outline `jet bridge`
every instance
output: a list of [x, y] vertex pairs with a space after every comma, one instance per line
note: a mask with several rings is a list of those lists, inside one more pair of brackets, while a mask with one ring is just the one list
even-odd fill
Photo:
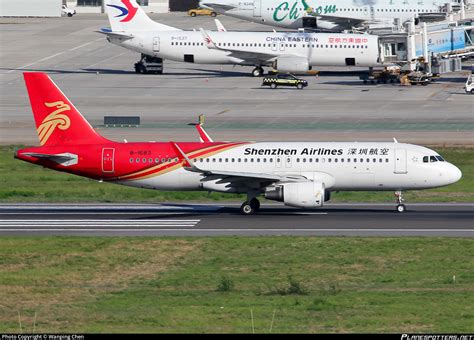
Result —
[[385, 63], [393, 63], [403, 65], [406, 70], [414, 70], [417, 65], [417, 61], [422, 60], [425, 62], [428, 70], [434, 73], [444, 73], [448, 72], [459, 71], [461, 66], [461, 58], [467, 57], [474, 54], [473, 36], [474, 30], [474, 19], [465, 19], [458, 21], [448, 21], [433, 23], [428, 23], [424, 22], [419, 25], [415, 25], [415, 20], [410, 22], [404, 27], [398, 30], [386, 31], [381, 30], [371, 33], [380, 35], [379, 44], [381, 59]]

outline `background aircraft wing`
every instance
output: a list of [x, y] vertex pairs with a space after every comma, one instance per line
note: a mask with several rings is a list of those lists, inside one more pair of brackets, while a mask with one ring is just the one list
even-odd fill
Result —
[[329, 22], [333, 24], [339, 28], [337, 29], [350, 29], [350, 28], [359, 26], [362, 24], [367, 22], [367, 20], [358, 19], [346, 17], [336, 16], [327, 15], [323, 14], [317, 14], [311, 13], [307, 15], [314, 16], [319, 20]]
[[203, 36], [205, 44], [209, 49], [214, 49], [223, 51], [228, 52], [230, 56], [249, 62], [247, 63], [256, 64], [267, 63], [273, 61], [279, 55], [270, 53], [264, 53], [248, 51], [238, 49], [234, 49], [229, 46], [222, 47], [215, 43], [211, 37], [208, 32], [201, 28], [200, 30]]

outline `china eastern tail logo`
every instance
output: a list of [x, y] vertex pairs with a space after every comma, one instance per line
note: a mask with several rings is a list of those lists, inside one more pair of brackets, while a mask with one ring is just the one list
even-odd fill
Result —
[[107, 6], [115, 8], [121, 11], [121, 14], [120, 14], [114, 17], [118, 18], [125, 17], [119, 22], [128, 22], [133, 19], [138, 9], [138, 8], [133, 7], [129, 0], [122, 0], [122, 2], [125, 6], [126, 7], [115, 5], [107, 5]]
[[39, 127], [38, 127], [37, 131], [40, 141], [41, 146], [45, 144], [57, 127], [62, 130], [67, 130], [70, 126], [70, 120], [68, 116], [60, 113], [71, 110], [70, 106], [62, 101], [57, 102], [49, 103], [44, 103], [45, 106], [51, 108], [56, 108], [56, 110], [51, 113], [44, 119]]

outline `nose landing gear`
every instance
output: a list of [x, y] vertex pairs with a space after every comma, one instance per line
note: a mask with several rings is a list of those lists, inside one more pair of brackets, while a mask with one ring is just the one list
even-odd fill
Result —
[[396, 191], [395, 194], [397, 206], [396, 208], [397, 212], [402, 213], [406, 211], [406, 207], [403, 203], [404, 201], [402, 191]]

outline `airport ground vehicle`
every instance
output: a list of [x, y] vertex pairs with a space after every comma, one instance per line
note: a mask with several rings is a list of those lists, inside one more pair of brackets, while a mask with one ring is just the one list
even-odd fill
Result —
[[408, 81], [409, 81], [411, 85], [420, 85], [425, 86], [432, 82], [433, 80], [433, 74], [427, 72], [419, 71], [414, 71], [407, 74]]
[[298, 89], [302, 89], [308, 86], [308, 82], [306, 80], [300, 79], [291, 74], [277, 74], [275, 75], [270, 75], [263, 78], [262, 86], [268, 86], [273, 89], [275, 89], [280, 86], [286, 86], [297, 87]]
[[141, 59], [137, 62], [135, 63], [134, 68], [136, 73], [144, 73], [142, 74], [151, 73], [155, 73], [162, 74], [163, 72], [163, 59], [158, 57], [148, 56], [150, 55], [141, 54]]
[[209, 9], [199, 8], [195, 8], [197, 9], [191, 9], [188, 11], [188, 15], [192, 17], [195, 17], [199, 15], [208, 15], [214, 17], [218, 14], [214, 11]]
[[465, 84], [464, 90], [465, 88], [466, 93], [473, 94], [474, 94], [474, 88], [473, 77], [471, 73], [468, 78]]
[[214, 142], [202, 129], [203, 119], [195, 125], [203, 142], [116, 142], [105, 138], [94, 129], [50, 78], [45, 73], [25, 72], [24, 76], [38, 135], [40, 146], [28, 147], [16, 150], [14, 155], [17, 159], [54, 170], [82, 176], [99, 181], [155, 190], [208, 191], [246, 194], [247, 198], [241, 207], [241, 212], [247, 216], [259, 210], [260, 204], [257, 198], [262, 194], [268, 199], [282, 202], [286, 205], [299, 208], [321, 208], [334, 191], [394, 191], [396, 195], [397, 212], [405, 211], [401, 190], [425, 189], [444, 186], [457, 182], [463, 174], [456, 166], [446, 161], [435, 151], [425, 147], [396, 141], [384, 142], [247, 142]]
[[370, 73], [364, 74], [359, 77], [363, 82], [365, 84], [369, 83], [373, 84], [378, 83], [383, 83], [385, 84], [390, 83], [394, 83], [399, 81], [399, 73], [384, 69], [385, 70], [374, 70]]
[[67, 17], [72, 17], [75, 13], [76, 15], [76, 11], [67, 7], [66, 5], [62, 5], [62, 14], [69, 16]]

